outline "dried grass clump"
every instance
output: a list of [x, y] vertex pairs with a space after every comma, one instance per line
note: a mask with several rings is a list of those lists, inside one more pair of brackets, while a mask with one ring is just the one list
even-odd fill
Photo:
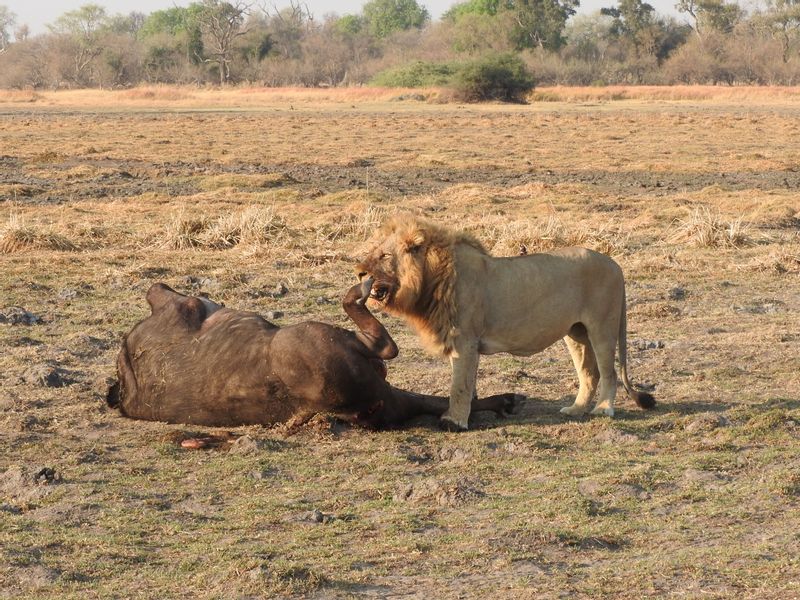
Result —
[[543, 223], [536, 221], [515, 221], [487, 227], [479, 236], [491, 253], [498, 256], [510, 256], [527, 253], [543, 252], [563, 247], [578, 246], [589, 248], [610, 255], [620, 254], [624, 247], [624, 241], [617, 235], [604, 229], [590, 230], [584, 226], [574, 227], [566, 226], [556, 215], [551, 215]]
[[770, 254], [764, 257], [758, 257], [752, 260], [747, 266], [751, 269], [760, 272], [769, 272], [780, 275], [789, 274], [800, 274], [800, 244], [795, 243], [790, 245], [784, 245], [770, 252]]
[[226, 249], [241, 245], [255, 246], [273, 242], [288, 230], [284, 221], [274, 213], [272, 209], [253, 206], [239, 212], [221, 216], [216, 219], [210, 219], [204, 216], [199, 217], [187, 216], [183, 213], [178, 214], [166, 226], [163, 237], [157, 245], [162, 248], [179, 250], [196, 248], [219, 249]]
[[8, 254], [30, 250], [44, 250], [73, 251], [79, 249], [76, 245], [64, 236], [47, 227], [40, 228], [35, 226], [25, 224], [17, 215], [12, 215], [7, 224], [0, 232], [0, 253]]
[[202, 235], [208, 226], [208, 219], [204, 217], [188, 217], [184, 214], [180, 213], [173, 218], [167, 225], [165, 229], [163, 238], [158, 245], [162, 248], [178, 250], [197, 248], [202, 246]]
[[706, 207], [694, 210], [688, 218], [683, 220], [678, 220], [675, 232], [669, 236], [668, 241], [673, 242], [686, 242], [696, 247], [707, 248], [734, 248], [748, 245], [750, 241], [747, 234], [751, 226], [740, 217], [732, 221], [726, 221], [717, 213]]
[[287, 224], [269, 208], [253, 206], [245, 209], [241, 212], [223, 216], [210, 223], [201, 236], [202, 244], [206, 247], [218, 249], [225, 249], [240, 245], [256, 246], [274, 242], [287, 231]]
[[352, 208], [346, 212], [337, 214], [334, 218], [328, 218], [316, 228], [317, 237], [321, 237], [329, 241], [334, 241], [342, 239], [353, 239], [364, 241], [368, 239], [387, 217], [388, 213], [386, 208], [370, 204], [365, 207]]

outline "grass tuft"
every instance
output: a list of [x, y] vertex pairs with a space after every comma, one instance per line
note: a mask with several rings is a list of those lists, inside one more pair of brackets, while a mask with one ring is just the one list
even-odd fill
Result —
[[40, 228], [36, 226], [28, 225], [16, 215], [11, 215], [7, 224], [0, 232], [0, 253], [9, 254], [31, 250], [73, 251], [79, 249], [76, 245], [64, 236], [46, 227]]
[[286, 223], [269, 208], [250, 206], [238, 212], [220, 216], [216, 219], [210, 219], [204, 216], [197, 217], [189, 216], [182, 212], [176, 215], [165, 227], [161, 240], [156, 245], [161, 248], [179, 250], [202, 248], [213, 249], [228, 249], [238, 245], [259, 246], [271, 243], [280, 238], [287, 230]]
[[731, 221], [725, 221], [719, 213], [713, 211], [707, 207], [694, 209], [688, 218], [677, 221], [676, 231], [669, 237], [669, 242], [684, 242], [699, 248], [736, 248], [751, 244], [748, 235], [750, 227], [741, 216]]

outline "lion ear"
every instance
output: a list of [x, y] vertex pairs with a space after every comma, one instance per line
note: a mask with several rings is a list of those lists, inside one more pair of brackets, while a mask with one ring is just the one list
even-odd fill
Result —
[[409, 235], [409, 237], [405, 241], [405, 248], [406, 252], [411, 253], [417, 252], [421, 248], [425, 241], [425, 237], [422, 231], [418, 230]]

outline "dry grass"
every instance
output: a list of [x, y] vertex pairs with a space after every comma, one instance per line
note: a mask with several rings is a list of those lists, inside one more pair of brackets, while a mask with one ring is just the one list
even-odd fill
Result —
[[[250, 108], [284, 106], [296, 108], [325, 106], [329, 108], [390, 102], [398, 98], [424, 96], [431, 104], [453, 102], [451, 94], [439, 88], [419, 89], [366, 87], [352, 88], [279, 88], [233, 87], [223, 89], [160, 85], [154, 86], [146, 85], [126, 90], [93, 90], [27, 91], [0, 90], [0, 104], [34, 103], [48, 107], [69, 107], [90, 106], [101, 109], [140, 108], [150, 106], [162, 106], [174, 108]], [[756, 86], [752, 87], [698, 86], [634, 86], [572, 87], [554, 86], [537, 88], [530, 96], [530, 101], [549, 103], [623, 102], [746, 103], [760, 104], [783, 103], [800, 97], [800, 87]]]
[[[0, 199], [0, 230], [17, 248], [0, 262], [0, 596], [33, 598], [310, 597], [414, 596], [483, 598], [792, 598], [798, 596], [798, 431], [800, 400], [797, 355], [800, 284], [797, 211], [800, 117], [790, 90], [719, 89], [706, 99], [594, 101], [475, 106], [395, 102], [368, 90], [162, 90], [132, 98], [109, 92], [46, 93], [35, 104], [5, 104], [0, 180], [20, 192]], [[282, 312], [281, 326], [312, 319], [351, 327], [339, 302], [353, 281], [353, 258], [378, 224], [395, 211], [411, 211], [473, 232], [498, 255], [582, 243], [614, 254], [627, 275], [629, 370], [634, 382], [656, 386], [657, 410], [643, 413], [620, 394], [616, 418], [569, 420], [558, 413], [576, 394], [574, 366], [560, 343], [531, 358], [497, 355], [480, 359], [478, 393], [525, 393], [517, 413], [503, 421], [477, 414], [474, 429], [462, 435], [439, 432], [435, 419], [419, 419], [403, 430], [373, 433], [316, 420], [308, 428], [230, 428], [255, 442], [250, 451], [187, 451], [174, 442], [187, 427], [125, 420], [104, 406], [105, 384], [114, 371], [120, 337], [149, 312], [143, 295], [155, 280], [246, 310]], [[391, 384], [429, 394], [449, 392], [449, 365], [424, 353], [414, 332], [393, 317], [380, 316], [402, 350], [387, 375]], [[39, 386], [36, 373], [58, 367], [65, 387]], [[34, 479], [41, 467], [53, 467], [62, 480], [44, 485]], [[696, 89], [658, 89], [646, 93], [686, 97]], [[61, 235], [81, 252], [42, 242]], [[27, 315], [15, 305], [41, 319], [34, 325], [13, 322]], [[315, 508], [329, 517], [321, 523], [307, 518]]]
[[10, 103], [14, 104], [19, 103], [33, 103], [42, 100], [43, 96], [38, 92], [31, 90], [4, 90], [0, 89], [0, 104], [5, 103]]
[[556, 215], [550, 215], [544, 220], [510, 222], [503, 220], [493, 225], [482, 224], [479, 228], [480, 236], [492, 254], [503, 256], [510, 256], [526, 253], [544, 252], [557, 248], [573, 246], [583, 246], [612, 256], [622, 254], [625, 244], [623, 235], [609, 231], [605, 227], [597, 228], [585, 223], [569, 225]]
[[287, 234], [287, 228], [283, 219], [275, 214], [274, 209], [257, 206], [250, 206], [238, 211], [221, 215], [213, 219], [203, 215], [199, 216], [188, 215], [181, 211], [168, 222], [162, 234], [153, 242], [156, 247], [175, 250], [206, 248], [220, 250], [241, 246], [249, 247], [273, 244]]
[[688, 102], [727, 101], [782, 102], [800, 97], [800, 87], [768, 86], [739, 87], [717, 86], [677, 86], [623, 86], [577, 87], [558, 86], [537, 88], [531, 95], [531, 101], [557, 102], [618, 101], [629, 100], [667, 102], [684, 101]]
[[677, 222], [674, 231], [668, 239], [672, 242], [684, 242], [700, 248], [717, 248], [723, 247], [737, 248], [751, 243], [748, 234], [751, 226], [741, 217], [727, 221], [718, 213], [707, 207], [695, 208], [688, 217]]
[[16, 214], [12, 214], [5, 225], [0, 231], [0, 253], [9, 254], [32, 250], [74, 251], [79, 248], [66, 237], [47, 226], [33, 225], [26, 224], [24, 220]]

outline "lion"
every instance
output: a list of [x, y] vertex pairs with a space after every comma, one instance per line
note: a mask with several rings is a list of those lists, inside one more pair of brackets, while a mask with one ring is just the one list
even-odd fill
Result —
[[575, 365], [580, 385], [574, 403], [560, 410], [568, 416], [580, 416], [588, 412], [596, 392], [599, 396], [591, 414], [613, 416], [617, 382], [614, 360], [618, 346], [622, 382], [628, 395], [640, 408], [654, 408], [655, 400], [651, 394], [633, 389], [627, 374], [625, 283], [621, 267], [608, 256], [588, 249], [573, 247], [512, 257], [494, 257], [469, 233], [449, 230], [429, 220], [402, 213], [387, 220], [372, 238], [373, 247], [356, 267], [359, 280], [374, 279], [367, 305], [405, 319], [416, 329], [427, 349], [451, 360], [452, 377], [448, 410], [440, 417], [443, 429], [467, 430], [471, 402], [475, 392], [479, 356], [504, 352], [523, 357], [540, 352], [563, 338]]

